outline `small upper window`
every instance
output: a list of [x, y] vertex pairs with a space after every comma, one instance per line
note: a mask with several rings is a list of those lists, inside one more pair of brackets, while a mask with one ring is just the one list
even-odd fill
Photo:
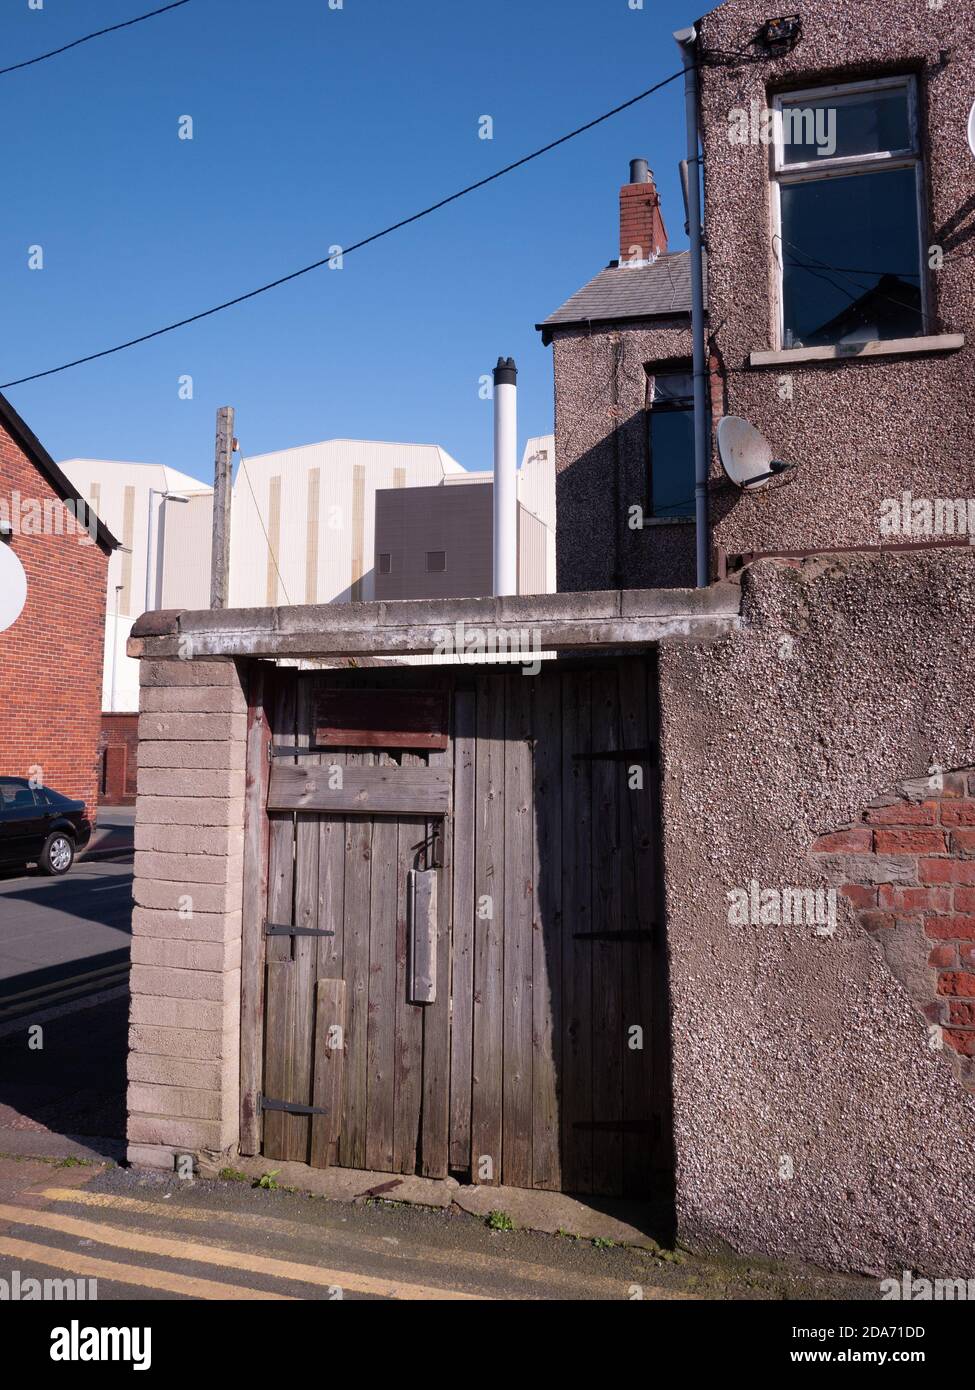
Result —
[[693, 401], [693, 379], [689, 372], [665, 372], [653, 377], [653, 393], [650, 412], [650, 454], [652, 515], [657, 518], [680, 518], [694, 515], [695, 505], [694, 491], [695, 480]]
[[856, 343], [916, 336], [925, 333], [926, 291], [922, 257], [922, 170], [917, 129], [915, 80], [908, 76], [776, 96], [773, 115], [775, 249], [779, 270], [780, 341], [783, 348]]
[[426, 570], [429, 572], [444, 572], [446, 569], [446, 561], [445, 550], [434, 551], [426, 552]]
[[387, 575], [391, 573], [391, 553], [379, 553], [379, 573], [383, 575]]

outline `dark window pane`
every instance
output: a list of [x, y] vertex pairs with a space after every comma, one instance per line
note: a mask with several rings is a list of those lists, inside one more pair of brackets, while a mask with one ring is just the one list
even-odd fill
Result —
[[694, 440], [693, 413], [689, 411], [650, 411], [650, 427], [652, 496], [652, 509], [654, 517], [681, 517], [694, 515]]
[[426, 568], [428, 572], [442, 572], [446, 570], [445, 555], [445, 551], [432, 551], [426, 553]]
[[781, 186], [784, 322], [785, 348], [910, 337], [923, 333], [915, 171], [911, 167]]
[[391, 557], [390, 553], [380, 553], [379, 558], [379, 573], [385, 575], [391, 573]]
[[656, 375], [653, 379], [653, 404], [670, 403], [684, 403], [693, 399], [693, 377], [691, 372], [685, 373], [663, 373]]
[[786, 165], [829, 157], [841, 157], [913, 149], [907, 91], [903, 87], [844, 96], [799, 99], [782, 103], [783, 161]]

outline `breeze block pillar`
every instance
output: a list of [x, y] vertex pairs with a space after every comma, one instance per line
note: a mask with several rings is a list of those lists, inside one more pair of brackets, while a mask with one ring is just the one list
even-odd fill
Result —
[[128, 1077], [128, 1161], [171, 1171], [179, 1154], [215, 1156], [235, 1151], [239, 1132], [239, 1063], [242, 870], [247, 699], [234, 661], [141, 660], [141, 674]]

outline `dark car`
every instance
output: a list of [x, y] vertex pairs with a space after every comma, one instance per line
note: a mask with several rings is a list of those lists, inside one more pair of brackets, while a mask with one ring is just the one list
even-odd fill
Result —
[[66, 874], [74, 861], [76, 852], [88, 844], [92, 831], [84, 802], [68, 798], [46, 787], [33, 787], [27, 779], [2, 776], [0, 780], [0, 865], [22, 867], [33, 861], [46, 875]]

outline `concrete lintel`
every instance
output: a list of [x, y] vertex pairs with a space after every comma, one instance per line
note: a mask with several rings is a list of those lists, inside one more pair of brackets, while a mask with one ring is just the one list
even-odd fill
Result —
[[700, 642], [719, 640], [740, 625], [740, 589], [734, 584], [718, 584], [704, 590], [665, 589], [571, 593], [498, 598], [414, 600], [259, 609], [209, 610], [168, 615], [168, 628], [155, 619], [149, 631], [138, 621], [129, 644], [130, 656], [147, 658], [180, 655], [191, 658], [236, 657], [358, 657], [432, 654], [443, 649], [445, 633], [458, 624], [489, 629], [512, 626], [531, 631], [533, 643], [545, 650], [579, 651], [638, 646], [677, 640]]

